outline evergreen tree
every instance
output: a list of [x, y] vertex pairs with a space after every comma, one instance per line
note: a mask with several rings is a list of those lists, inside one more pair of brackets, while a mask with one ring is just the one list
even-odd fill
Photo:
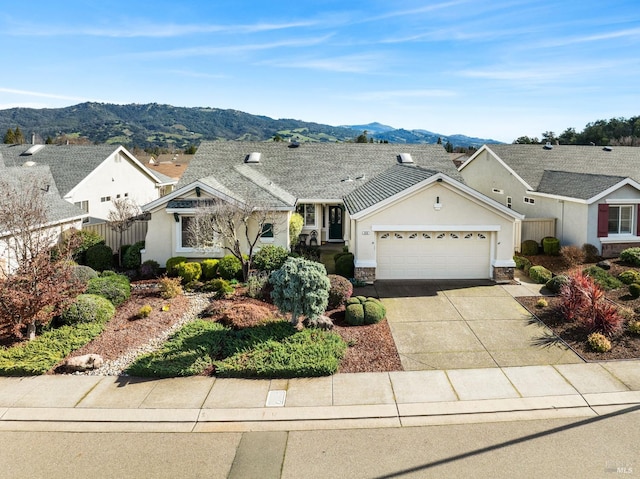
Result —
[[17, 144], [23, 144], [25, 143], [25, 139], [23, 134], [19, 127], [16, 127], [14, 134], [15, 139], [14, 143]]
[[9, 128], [6, 133], [4, 137], [4, 143], [7, 144], [14, 144], [16, 143], [15, 139], [15, 135], [14, 131], [10, 128]]

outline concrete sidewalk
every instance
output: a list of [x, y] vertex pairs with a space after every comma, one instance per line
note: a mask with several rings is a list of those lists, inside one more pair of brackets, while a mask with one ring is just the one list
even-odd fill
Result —
[[199, 377], [157, 380], [146, 380], [128, 377], [44, 376], [21, 378], [0, 378], [0, 431], [225, 432], [396, 427], [571, 417], [594, 416], [640, 402], [640, 361], [619, 361], [615, 362], [496, 368], [349, 374], [338, 374], [331, 377], [283, 380], [246, 380]]

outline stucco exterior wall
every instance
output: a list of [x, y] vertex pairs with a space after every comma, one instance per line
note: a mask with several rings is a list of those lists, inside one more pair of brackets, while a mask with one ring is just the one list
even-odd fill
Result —
[[[84, 201], [89, 201], [89, 213], [91, 217], [106, 220], [109, 212], [112, 207], [112, 200], [126, 196], [137, 205], [143, 205], [159, 197], [160, 193], [153, 180], [127, 157], [119, 151], [109, 157], [63, 198], [72, 203]], [[111, 197], [111, 201], [101, 202], [102, 197]]]
[[[498, 212], [490, 206], [481, 204], [473, 197], [443, 182], [444, 183], [434, 183], [415, 193], [407, 196], [352, 223], [353, 250], [356, 258], [356, 267], [370, 267], [376, 264], [376, 229], [383, 225], [393, 225], [406, 231], [418, 230], [435, 226], [441, 231], [461, 231], [464, 227], [469, 230], [486, 231], [490, 228], [497, 230], [491, 233], [491, 261], [511, 262], [514, 250], [514, 243], [516, 220]], [[436, 211], [434, 205], [438, 199], [442, 207]]]

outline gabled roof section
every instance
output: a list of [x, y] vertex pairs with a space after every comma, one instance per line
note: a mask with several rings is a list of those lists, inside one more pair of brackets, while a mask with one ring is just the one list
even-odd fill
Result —
[[548, 170], [543, 172], [542, 177], [538, 186], [537, 192], [542, 193], [561, 196], [578, 199], [587, 200], [607, 190], [624, 181], [627, 177], [605, 175], [578, 173], [574, 173], [562, 171], [550, 171]]
[[[409, 154], [417, 166], [441, 172], [462, 181], [460, 174], [449, 159], [445, 149], [440, 145], [357, 144], [353, 143], [302, 143], [296, 148], [289, 148], [289, 143], [273, 142], [252, 142], [221, 141], [217, 142], [203, 142], [178, 184], [178, 187], [212, 176], [229, 190], [241, 195], [243, 191], [254, 191], [256, 187], [269, 192], [285, 205], [293, 198], [316, 199], [334, 199], [338, 201], [370, 179], [399, 163], [400, 154]], [[258, 150], [261, 154], [259, 163], [244, 163], [247, 156]]]
[[437, 174], [437, 172], [419, 167], [400, 165], [395, 165], [382, 173], [366, 182], [344, 197], [343, 201], [349, 213], [353, 215], [387, 199]]
[[[604, 177], [630, 178], [636, 182], [640, 182], [640, 148], [634, 147], [618, 147], [604, 148], [600, 146], [555, 145], [550, 149], [542, 145], [527, 145], [513, 144], [509, 145], [495, 144], [486, 149], [491, 151], [506, 165], [531, 186], [533, 191], [539, 191], [541, 184], [547, 192], [567, 196], [566, 191], [560, 190], [555, 190], [556, 185], [560, 185], [559, 178], [555, 173], [551, 175], [553, 181], [549, 181], [549, 174], [542, 184], [545, 171], [554, 172], [574, 173], [579, 175], [574, 177], [577, 182], [587, 178], [581, 175], [592, 175]], [[585, 195], [578, 189], [577, 194]]]

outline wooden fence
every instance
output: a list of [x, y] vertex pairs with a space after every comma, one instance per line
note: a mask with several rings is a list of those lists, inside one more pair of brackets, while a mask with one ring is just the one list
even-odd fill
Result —
[[[107, 223], [94, 223], [90, 224], [84, 224], [82, 227], [83, 230], [91, 231], [97, 233], [105, 239], [105, 243], [115, 252], [117, 252], [120, 245], [120, 233], [111, 229]], [[144, 241], [147, 233], [148, 221], [141, 220], [133, 223], [130, 228], [123, 232], [122, 237], [122, 245], [131, 245], [140, 241]]]

